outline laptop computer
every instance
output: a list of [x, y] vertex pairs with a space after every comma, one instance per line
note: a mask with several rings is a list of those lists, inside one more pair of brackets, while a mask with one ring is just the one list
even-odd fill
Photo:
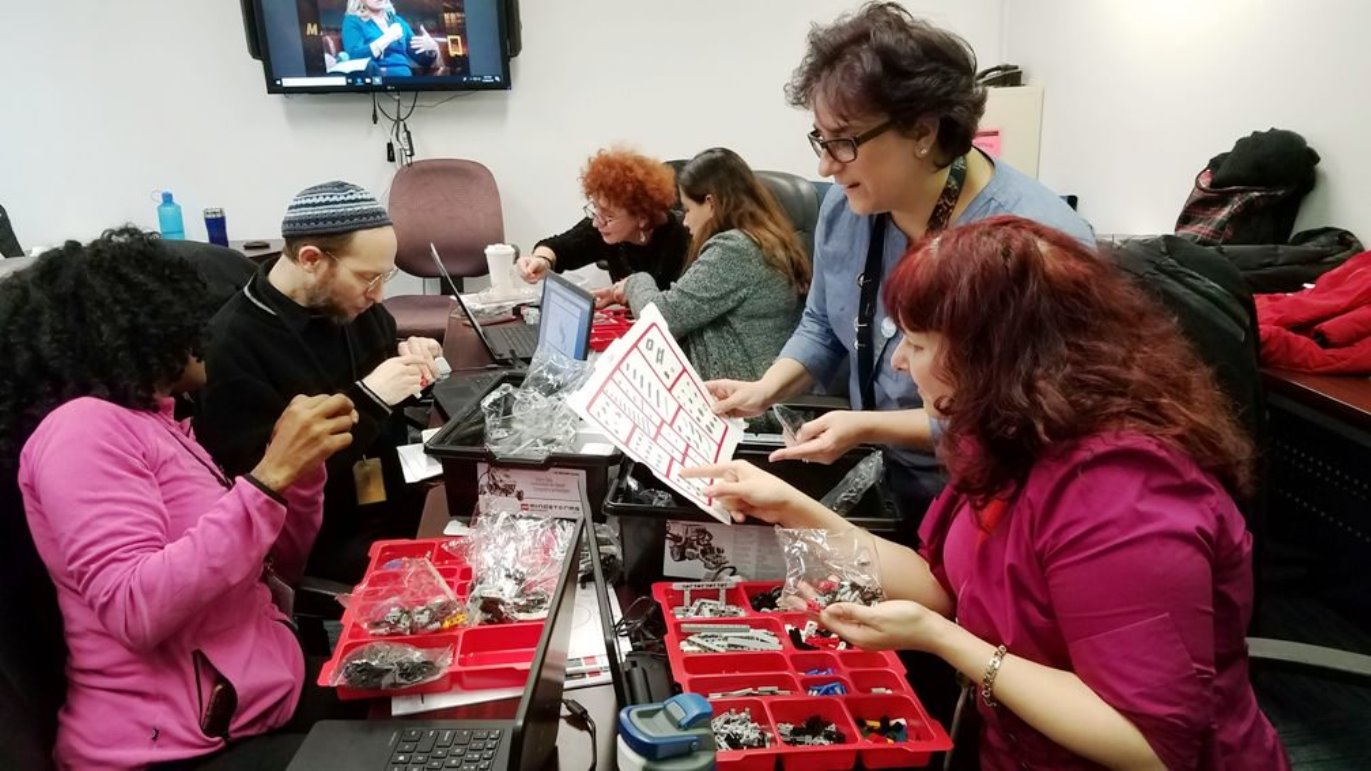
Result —
[[560, 722], [567, 656], [574, 622], [575, 595], [578, 587], [580, 546], [588, 528], [583, 518], [577, 521], [564, 560], [557, 590], [553, 593], [547, 619], [534, 657], [527, 685], [513, 720], [403, 720], [321, 721], [312, 728], [287, 771], [314, 771], [319, 768], [340, 771], [387, 771], [435, 768], [433, 761], [442, 761], [442, 767], [478, 771], [544, 771], [555, 766], [556, 740]]
[[493, 361], [514, 364], [531, 360], [540, 346], [547, 345], [570, 359], [585, 360], [589, 351], [589, 336], [594, 317], [594, 299], [592, 295], [558, 274], [550, 273], [545, 275], [541, 305], [541, 319], [538, 325], [512, 323], [484, 327], [478, 322], [444, 265], [434, 245], [430, 244], [431, 256], [466, 317]]
[[639, 702], [635, 701], [627, 683], [620, 655], [618, 636], [616, 628], [617, 622], [613, 615], [608, 595], [612, 590], [605, 579], [599, 541], [592, 526], [587, 525], [586, 532], [593, 579], [592, 587], [595, 591], [601, 625], [601, 631], [604, 638], [607, 661], [616, 698], [616, 710]]
[[605, 641], [606, 656], [618, 708], [664, 701], [675, 693], [670, 672], [663, 658], [656, 654], [633, 650], [622, 656], [619, 644], [620, 633], [609, 601], [610, 593], [615, 590], [605, 580], [599, 540], [588, 526], [587, 533], [602, 634]]

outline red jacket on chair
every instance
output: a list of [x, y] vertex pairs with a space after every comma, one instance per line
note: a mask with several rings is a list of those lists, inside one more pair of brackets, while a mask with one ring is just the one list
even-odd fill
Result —
[[1296, 293], [1277, 295], [1257, 295], [1255, 299], [1261, 338], [1261, 358], [1264, 365], [1309, 372], [1352, 374], [1371, 374], [1371, 250], [1354, 256], [1342, 265], [1320, 277], [1311, 288]]

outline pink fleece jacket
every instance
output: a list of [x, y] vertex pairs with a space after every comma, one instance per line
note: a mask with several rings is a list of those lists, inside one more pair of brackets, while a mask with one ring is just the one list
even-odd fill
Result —
[[55, 758], [60, 768], [121, 769], [208, 754], [225, 744], [202, 733], [199, 718], [212, 681], [192, 663], [197, 649], [235, 688], [239, 704], [230, 725], [231, 738], [259, 734], [287, 723], [295, 708], [304, 681], [304, 659], [285, 615], [276, 608], [261, 577], [263, 560], [271, 551], [275, 571], [293, 579], [301, 569], [321, 523], [322, 469], [287, 490], [285, 506], [243, 477], [226, 489], [212, 470], [212, 462], [185, 425], [174, 421], [172, 400], [162, 400], [156, 412], [131, 410], [88, 396], [61, 405], [44, 419], [23, 448], [19, 477], [29, 524], [39, 553], [55, 583], [69, 649], [67, 700], [60, 713]]

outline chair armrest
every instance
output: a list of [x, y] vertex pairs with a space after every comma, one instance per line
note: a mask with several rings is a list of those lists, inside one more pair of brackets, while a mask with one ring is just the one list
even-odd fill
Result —
[[343, 608], [337, 599], [340, 595], [350, 593], [354, 587], [341, 582], [310, 576], [302, 578], [296, 587], [295, 612], [296, 617], [310, 617], [328, 620], [335, 620], [341, 617]]
[[339, 595], [350, 593], [354, 587], [342, 582], [310, 576], [306, 576], [301, 579], [297, 588], [297, 592], [317, 595], [336, 600]]
[[1371, 656], [1333, 648], [1277, 639], [1249, 637], [1247, 641], [1249, 656], [1253, 662], [1266, 662], [1317, 670], [1344, 680], [1355, 679], [1371, 679]]

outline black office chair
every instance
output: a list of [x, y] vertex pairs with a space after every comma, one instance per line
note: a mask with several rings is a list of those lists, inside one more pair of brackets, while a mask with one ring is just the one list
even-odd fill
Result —
[[0, 206], [0, 257], [8, 258], [24, 256], [24, 252], [15, 235], [8, 215], [3, 206]]
[[192, 264], [206, 284], [210, 301], [215, 307], [219, 307], [248, 283], [256, 272], [257, 266], [243, 254], [232, 249], [202, 242], [182, 240], [164, 240], [164, 247]]
[[[1214, 371], [1219, 385], [1239, 410], [1240, 420], [1254, 438], [1265, 467], [1258, 470], [1257, 493], [1241, 507], [1254, 540], [1254, 569], [1257, 579], [1256, 607], [1261, 608], [1261, 579], [1271, 548], [1267, 518], [1270, 493], [1268, 477], [1271, 463], [1280, 459], [1272, 450], [1265, 393], [1260, 381], [1259, 340], [1254, 300], [1241, 273], [1233, 263], [1214, 250], [1172, 235], [1125, 240], [1103, 246], [1119, 265], [1173, 313], [1198, 354]], [[1371, 679], [1371, 656], [1287, 640], [1248, 636], [1249, 654], [1255, 664], [1311, 669], [1323, 675], [1358, 681]], [[1254, 632], [1259, 632], [1258, 613], [1254, 613]]]
[[[755, 170], [754, 174], [767, 188], [790, 220], [807, 254], [812, 259], [815, 233], [820, 205], [830, 183], [813, 181], [789, 172], [762, 170]], [[675, 159], [665, 162], [677, 175], [689, 160]], [[673, 209], [678, 215], [683, 211], [679, 199]]]
[[66, 685], [64, 670], [66, 651], [61, 621], [53, 585], [33, 546], [16, 481], [12, 474], [0, 484], [0, 768], [48, 770], [53, 767], [51, 756], [56, 734], [57, 712], [65, 699]]
[[815, 231], [817, 226], [822, 197], [817, 185], [821, 184], [788, 172], [764, 170], [757, 170], [754, 175], [766, 186], [788, 217], [809, 257], [813, 257]]

